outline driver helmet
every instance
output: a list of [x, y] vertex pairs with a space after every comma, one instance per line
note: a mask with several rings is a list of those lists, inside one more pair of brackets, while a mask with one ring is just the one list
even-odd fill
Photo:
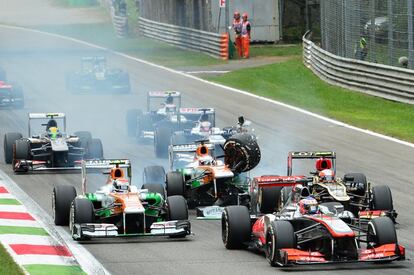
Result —
[[204, 113], [200, 116], [200, 117], [199, 121], [202, 122], [204, 122], [209, 121], [209, 117], [208, 114]]
[[173, 97], [170, 95], [168, 95], [165, 101], [166, 104], [173, 104]]
[[309, 197], [302, 199], [299, 202], [299, 208], [300, 212], [302, 215], [311, 214], [317, 214], [319, 210], [318, 203], [316, 199], [310, 196]]
[[199, 165], [212, 165], [213, 163], [213, 157], [208, 155], [206, 156], [201, 156], [198, 161], [199, 161]]
[[48, 130], [47, 135], [48, 133], [48, 135], [51, 139], [55, 139], [61, 136], [60, 132], [58, 128], [59, 127], [50, 127]]
[[200, 123], [200, 131], [203, 132], [209, 132], [211, 128], [211, 123], [208, 121], [204, 121]]
[[326, 170], [322, 170], [319, 174], [319, 181], [324, 182], [331, 182], [335, 180], [335, 175], [333, 171], [334, 170], [328, 169], [324, 169]]
[[129, 191], [129, 185], [128, 180], [122, 178], [118, 178], [118, 179], [113, 180], [113, 183], [114, 191], [117, 192], [125, 193]]

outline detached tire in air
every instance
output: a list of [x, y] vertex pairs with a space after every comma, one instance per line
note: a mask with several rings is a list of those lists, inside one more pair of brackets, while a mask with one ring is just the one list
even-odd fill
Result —
[[67, 185], [63, 185], [59, 186], [55, 186], [53, 190], [52, 197], [52, 208], [54, 221], [55, 225], [65, 226], [69, 224], [69, 217], [71, 205], [73, 201], [76, 197], [76, 190], [73, 186]]
[[259, 163], [261, 158], [261, 152], [256, 139], [253, 135], [244, 133], [240, 133], [232, 136], [225, 142], [224, 147], [225, 161], [226, 165], [228, 165], [230, 169], [237, 173], [240, 173], [249, 171], [256, 167]]

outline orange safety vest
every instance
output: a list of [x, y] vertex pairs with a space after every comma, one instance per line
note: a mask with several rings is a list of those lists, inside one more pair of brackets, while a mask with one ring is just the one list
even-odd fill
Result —
[[249, 21], [243, 21], [242, 24], [242, 30], [241, 32], [242, 36], [249, 36], [250, 38], [251, 26]]

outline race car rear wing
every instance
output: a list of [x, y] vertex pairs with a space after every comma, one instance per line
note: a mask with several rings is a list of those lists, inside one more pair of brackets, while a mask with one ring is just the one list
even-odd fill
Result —
[[92, 160], [83, 160], [81, 163], [82, 185], [82, 190], [84, 195], [86, 192], [86, 178], [87, 172], [94, 173], [101, 173], [103, 169], [104, 170], [107, 170], [113, 168], [126, 168], [127, 172], [127, 175], [129, 179], [129, 183], [131, 183], [132, 173], [131, 164], [130, 160], [126, 159], [96, 159]]
[[336, 173], [336, 153], [333, 151], [292, 151], [288, 153], [287, 166], [287, 175], [290, 176], [292, 175], [292, 171], [293, 159], [320, 159], [318, 158], [330, 159], [332, 162], [332, 168]]
[[32, 131], [30, 121], [34, 119], [62, 119], [63, 121], [63, 132], [66, 132], [66, 117], [65, 113], [28, 113], [28, 136], [31, 137], [32, 135]]
[[[195, 144], [184, 144], [182, 145], [170, 145], [169, 148], [170, 152], [196, 152], [199, 145]], [[205, 146], [210, 150], [214, 150], [214, 144], [209, 143], [205, 143], [204, 146]]]
[[169, 97], [176, 98], [178, 99], [178, 104], [176, 104], [180, 109], [181, 105], [181, 93], [177, 91], [149, 91], [147, 95], [147, 112], [150, 112], [151, 110], [151, 99], [158, 98], [165, 98], [165, 99]]
[[200, 115], [205, 113], [206, 114], [213, 114], [215, 113], [215, 109], [213, 108], [180, 108], [179, 111], [182, 114], [200, 114]]
[[256, 186], [260, 188], [265, 188], [278, 186], [279, 187], [289, 186], [293, 186], [297, 184], [306, 183], [309, 181], [308, 177], [304, 176], [282, 176], [274, 175], [276, 176], [268, 175], [270, 176], [265, 176], [255, 177], [253, 180], [253, 188]]

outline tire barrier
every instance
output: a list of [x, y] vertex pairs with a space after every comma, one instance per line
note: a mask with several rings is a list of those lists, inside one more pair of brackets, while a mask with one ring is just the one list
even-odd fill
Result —
[[188, 49], [202, 52], [214, 57], [224, 59], [228, 59], [229, 55], [229, 37], [228, 33], [222, 34], [213, 33], [190, 28], [167, 24], [154, 21], [139, 17], [139, 32], [146, 37], [162, 41], [180, 48]]
[[318, 46], [308, 39], [309, 32], [303, 36], [303, 56], [305, 66], [312, 70], [319, 78], [331, 84], [373, 95], [384, 98], [405, 103], [414, 104], [414, 70], [400, 68], [341, 57], [330, 53]]

